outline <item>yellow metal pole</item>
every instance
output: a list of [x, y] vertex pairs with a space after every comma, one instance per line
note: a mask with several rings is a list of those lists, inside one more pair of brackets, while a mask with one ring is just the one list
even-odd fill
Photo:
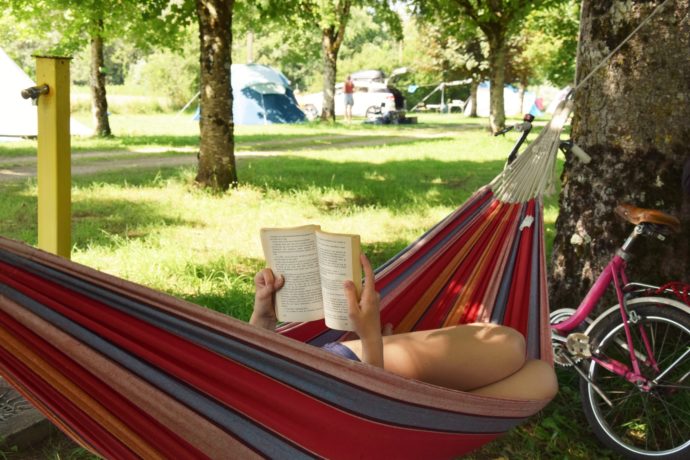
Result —
[[37, 167], [38, 189], [38, 244], [39, 248], [70, 259], [71, 249], [71, 172], [70, 155], [71, 151], [70, 138], [70, 91], [69, 58], [36, 56], [36, 85], [48, 85], [48, 93], [38, 96], [38, 154]]

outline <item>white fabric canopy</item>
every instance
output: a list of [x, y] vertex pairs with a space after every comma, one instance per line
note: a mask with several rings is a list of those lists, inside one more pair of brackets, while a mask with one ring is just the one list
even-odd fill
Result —
[[[0, 136], [22, 137], [37, 136], [37, 107], [33, 105], [32, 101], [23, 99], [21, 95], [22, 90], [36, 85], [27, 74], [0, 48]], [[72, 135], [88, 135], [92, 132], [85, 126], [71, 119], [70, 126]]]

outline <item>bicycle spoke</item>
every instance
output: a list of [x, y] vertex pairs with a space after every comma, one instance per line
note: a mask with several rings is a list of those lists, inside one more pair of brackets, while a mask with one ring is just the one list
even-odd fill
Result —
[[[690, 420], [690, 415], [688, 412], [680, 410], [666, 401], [662, 398], [657, 398], [657, 402], [660, 403], [667, 415], [666, 420], [669, 427], [671, 438], [671, 445], [675, 446], [678, 445], [673, 434], [675, 430], [681, 443], [684, 440], [682, 428], [690, 426], [687, 421]], [[682, 426], [678, 427], [678, 422], [680, 422]]]
[[609, 406], [593, 391], [593, 387], [583, 383], [585, 408], [591, 408], [587, 419], [601, 430], [596, 434], [615, 449], [629, 456], [643, 455], [642, 457], [686, 453], [690, 448], [690, 389], [690, 323], [678, 312], [666, 311], [657, 303], [632, 306], [640, 320], [630, 325], [628, 337], [623, 324], [613, 319], [591, 333], [598, 358], [619, 368], [633, 370], [632, 360], [637, 360], [643, 381], [638, 384], [632, 383], [619, 373], [611, 372], [595, 362], [589, 365], [588, 375], [594, 385], [601, 389], [614, 406]]

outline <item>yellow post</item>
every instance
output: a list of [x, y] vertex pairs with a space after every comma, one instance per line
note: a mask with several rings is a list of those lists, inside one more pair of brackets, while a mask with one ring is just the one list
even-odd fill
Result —
[[38, 155], [37, 166], [38, 188], [38, 247], [66, 258], [70, 258], [71, 250], [71, 197], [70, 92], [69, 58], [36, 56], [36, 82], [38, 86], [48, 85], [48, 92], [38, 97]]

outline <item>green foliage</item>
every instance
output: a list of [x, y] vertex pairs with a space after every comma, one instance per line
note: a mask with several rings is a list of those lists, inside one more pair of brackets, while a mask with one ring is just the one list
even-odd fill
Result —
[[166, 0], [149, 0], [145, 2], [134, 0], [0, 0], [2, 6], [19, 20], [31, 22], [36, 36], [43, 37], [56, 33], [59, 37], [58, 43], [50, 44], [39, 52], [49, 54], [70, 54], [87, 43], [91, 36], [98, 35], [106, 39], [127, 37], [142, 49], [147, 49], [153, 45], [164, 45], [173, 47], [177, 45], [177, 31], [191, 20], [190, 4], [183, 2], [170, 3]]
[[146, 87], [151, 94], [166, 96], [170, 101], [173, 108], [181, 109], [199, 90], [199, 80], [198, 37], [196, 27], [191, 26], [187, 33], [188, 39], [179, 51], [161, 50], [154, 52], [132, 67], [127, 75], [127, 84], [132, 85], [138, 85]]
[[37, 34], [36, 29], [40, 23], [34, 18], [27, 18], [21, 21], [7, 10], [6, 0], [0, 0], [0, 10], [4, 10], [4, 14], [0, 15], [0, 45], [4, 50], [28, 75], [33, 76], [35, 72], [35, 58], [32, 56], [39, 50], [44, 49], [48, 49], [55, 46], [59, 40], [60, 34]]
[[[274, 67], [284, 73], [291, 82], [294, 89], [305, 90], [317, 81], [321, 70], [321, 55], [320, 34], [316, 29], [306, 30], [299, 32], [281, 27], [271, 31], [263, 28], [253, 34], [254, 62]], [[233, 41], [233, 63], [248, 63], [246, 45], [247, 35], [237, 36]]]
[[[125, 83], [125, 79], [130, 70], [131, 66], [136, 64], [140, 59], [145, 59], [150, 52], [145, 51], [135, 46], [132, 42], [122, 39], [114, 39], [105, 44], [104, 51], [105, 65], [102, 71], [105, 73], [107, 85], [121, 85]], [[73, 83], [79, 85], [88, 85], [90, 78], [91, 53], [89, 47], [82, 47], [73, 54], [73, 58], [70, 64], [70, 75]]]
[[[253, 31], [254, 62], [275, 67], [282, 71], [292, 83], [293, 87], [305, 91], [318, 91], [322, 89], [322, 63], [321, 32], [313, 24], [307, 25], [304, 18], [293, 17], [296, 24], [280, 22], [283, 18], [267, 21], [277, 27], [267, 27], [266, 22], [250, 27], [240, 23], [233, 46], [233, 63], [247, 62], [246, 41], [248, 28]], [[394, 26], [386, 22], [381, 23], [373, 14], [370, 7], [353, 7], [350, 12], [347, 28], [338, 56], [338, 65], [337, 80], [343, 80], [347, 74], [363, 69], [376, 68], [388, 73], [394, 68], [400, 66], [396, 32]], [[245, 3], [241, 17], [249, 14]]]
[[535, 11], [525, 20], [525, 29], [529, 44], [524, 52], [530, 56], [538, 80], [550, 82], [557, 86], [564, 86], [574, 81], [577, 49], [577, 41], [579, 30], [580, 2], [576, 0], [568, 0], [543, 9]]
[[[508, 1], [495, 2], [480, 0], [434, 0], [414, 2], [414, 13], [428, 32], [422, 39], [432, 43], [424, 48], [430, 50], [426, 61], [428, 68], [434, 68], [441, 73], [447, 73], [448, 69], [461, 70], [474, 70], [469, 77], [483, 79], [488, 76], [488, 61], [491, 52], [488, 42], [502, 38], [506, 44], [508, 53], [506, 82], [526, 86], [530, 84], [541, 84], [547, 81], [560, 86], [571, 80], [574, 70], [576, 39], [577, 41], [579, 3], [574, 0]], [[482, 31], [481, 36], [477, 37], [477, 30]]]

